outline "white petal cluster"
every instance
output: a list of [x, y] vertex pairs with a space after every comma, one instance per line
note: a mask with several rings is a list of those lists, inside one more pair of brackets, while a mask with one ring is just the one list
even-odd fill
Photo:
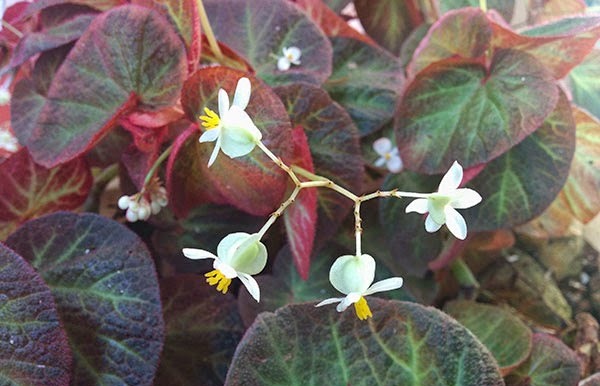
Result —
[[425, 222], [425, 229], [431, 233], [438, 231], [444, 223], [451, 233], [458, 239], [464, 240], [467, 235], [467, 228], [465, 220], [456, 209], [464, 209], [469, 208], [481, 202], [482, 198], [476, 191], [468, 188], [464, 188], [458, 189], [463, 179], [463, 167], [455, 161], [451, 167], [441, 180], [437, 192], [429, 194], [427, 198], [417, 198], [406, 207], [406, 213], [415, 212], [422, 214], [428, 213]]
[[395, 173], [399, 173], [403, 168], [403, 162], [400, 156], [398, 148], [392, 144], [392, 142], [389, 138], [383, 137], [374, 141], [373, 146], [374, 151], [380, 156], [375, 162], [374, 165], [378, 167], [382, 167], [385, 165], [390, 172]]
[[9, 128], [4, 128], [0, 127], [0, 149], [4, 150], [8, 152], [13, 153], [17, 151], [19, 147], [19, 143], [15, 136], [7, 129]]
[[226, 293], [231, 279], [238, 277], [242, 283], [254, 299], [258, 302], [260, 301], [260, 290], [257, 282], [252, 276], [261, 272], [265, 267], [267, 260], [267, 252], [266, 248], [259, 238], [259, 234], [250, 234], [242, 232], [236, 232], [228, 235], [220, 241], [217, 247], [217, 255], [205, 250], [188, 248], [183, 248], [183, 254], [190, 259], [214, 259], [213, 268], [215, 270], [205, 275], [209, 284], [214, 285], [218, 285], [217, 290]]
[[376, 266], [374, 258], [366, 253], [359, 256], [355, 255], [345, 255], [338, 258], [331, 267], [329, 275], [329, 279], [334, 288], [347, 296], [340, 298], [330, 298], [323, 301], [316, 305], [317, 307], [329, 304], [339, 303], [336, 308], [337, 312], [342, 312], [347, 309], [350, 305], [363, 301], [368, 313], [361, 313], [359, 307], [356, 307], [357, 315], [360, 319], [365, 319], [370, 316], [370, 312], [363, 297], [369, 295], [379, 292], [392, 290], [400, 288], [403, 284], [403, 279], [399, 277], [394, 277], [377, 282], [373, 284]]
[[243, 77], [238, 81], [231, 106], [226, 90], [220, 89], [218, 93], [218, 116], [209, 109], [205, 109], [207, 116], [201, 116], [200, 119], [204, 121], [203, 125], [206, 129], [199, 139], [200, 143], [217, 141], [208, 163], [209, 167], [213, 164], [220, 150], [231, 158], [235, 158], [249, 154], [262, 138], [262, 134], [245, 111], [251, 95], [251, 84], [248, 78]]
[[148, 219], [152, 215], [157, 215], [168, 203], [166, 188], [160, 186], [145, 194], [139, 193], [129, 196], [125, 195], [119, 198], [117, 205], [121, 209], [126, 211], [126, 218], [129, 222], [144, 221]]
[[293, 47], [284, 47], [282, 50], [283, 56], [278, 57], [277, 66], [278, 70], [282, 71], [286, 71], [290, 69], [291, 65], [300, 65], [301, 63], [300, 59], [301, 55], [301, 50], [297, 47], [291, 46]]

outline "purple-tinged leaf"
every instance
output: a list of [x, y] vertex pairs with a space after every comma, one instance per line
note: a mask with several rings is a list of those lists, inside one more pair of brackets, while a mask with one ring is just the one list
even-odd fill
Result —
[[600, 386], [600, 372], [598, 372], [580, 381], [581, 382], [577, 385], [580, 386]]
[[334, 54], [333, 74], [324, 85], [324, 89], [329, 93], [332, 98], [346, 109], [359, 129], [361, 136], [370, 134], [382, 128], [384, 124], [392, 119], [398, 101], [404, 78], [399, 60], [381, 48], [353, 39], [341, 37], [331, 38]]
[[[312, 252], [314, 243], [317, 221], [317, 193], [316, 188], [302, 189], [294, 202], [287, 209], [283, 215], [283, 220], [285, 225], [287, 237], [294, 260], [294, 263], [300, 275], [304, 280], [308, 280]], [[307, 137], [302, 127], [296, 127], [292, 132], [292, 141], [294, 145], [294, 155], [290, 163], [301, 167], [310, 172], [314, 172], [314, 167]]]
[[241, 340], [244, 330], [235, 299], [229, 294], [223, 296], [207, 284], [203, 276], [187, 274], [161, 279], [161, 295], [166, 331], [165, 342], [157, 375], [153, 385], [162, 386], [193, 386], [197, 385], [210, 386], [218, 386], [223, 385], [228, 367], [238, 342]]
[[29, 148], [36, 162], [46, 166], [52, 166], [69, 160], [88, 150], [115, 126], [120, 117], [135, 108], [154, 110], [174, 104], [178, 98], [186, 71], [185, 51], [182, 42], [165, 19], [154, 11], [141, 7], [128, 5], [116, 8], [97, 17], [75, 45], [57, 72], [51, 84], [46, 101], [40, 112], [36, 126], [29, 137], [18, 130], [17, 135], [21, 142]]
[[281, 308], [274, 313], [263, 313], [258, 316], [238, 346], [224, 385], [235, 386], [311, 384], [360, 385], [374, 384], [389, 385], [424, 385], [499, 386], [504, 384], [494, 360], [490, 353], [467, 329], [439, 310], [414, 303], [383, 300], [369, 297], [368, 301], [374, 317], [368, 321], [359, 321], [351, 307], [340, 315], [333, 305], [316, 308], [313, 303], [291, 305]]
[[38, 12], [52, 6], [66, 4], [76, 4], [93, 8], [102, 11], [106, 11], [112, 8], [128, 3], [128, 0], [37, 0], [30, 3], [23, 17], [29, 17]]
[[[500, 13], [505, 20], [511, 21], [512, 19], [515, 8], [515, 0], [487, 0], [487, 6], [488, 10], [494, 9]], [[454, 9], [469, 7], [479, 7], [480, 3], [479, 0], [438, 0], [439, 6], [439, 11], [444, 14]], [[558, 0], [561, 1], [565, 0]]]
[[62, 17], [58, 20], [53, 20], [52, 24], [46, 26], [40, 31], [26, 34], [19, 42], [15, 48], [10, 64], [11, 67], [17, 67], [35, 55], [48, 50], [62, 46], [78, 39], [88, 27], [92, 20], [96, 17], [96, 13], [86, 7], [67, 6], [63, 7], [58, 6], [47, 9], [46, 11], [53, 14], [59, 13]]
[[0, 239], [4, 239], [23, 222], [39, 216], [61, 210], [77, 209], [85, 201], [92, 186], [93, 180], [90, 169], [82, 159], [76, 159], [50, 169], [35, 164], [24, 147], [0, 164], [0, 227]]
[[569, 74], [568, 79], [573, 101], [577, 105], [587, 110], [595, 116], [595, 118], [600, 120], [600, 90], [600, 79], [597, 75], [600, 71], [600, 49], [595, 49], [585, 58], [583, 62], [572, 70]]
[[19, 255], [0, 243], [0, 335], [2, 339], [0, 346], [0, 377], [4, 385], [65, 386], [70, 385], [72, 357], [67, 336], [62, 327], [55, 303], [49, 288], [31, 266]]
[[[305, 131], [313, 159], [315, 174], [328, 178], [353, 192], [361, 192], [364, 170], [364, 162], [361, 156], [358, 130], [345, 110], [332, 100], [324, 90], [307, 84], [299, 84], [279, 87], [275, 90], [286, 107], [294, 126], [301, 126]], [[317, 232], [314, 249], [319, 249], [327, 240], [333, 236], [341, 223], [352, 207], [352, 201], [336, 192], [322, 188], [317, 191], [318, 203], [318, 215]]]
[[[287, 0], [204, 0], [206, 11], [217, 38], [246, 59], [256, 71], [256, 76], [273, 86], [299, 81], [303, 81], [315, 84], [322, 84], [331, 75], [332, 51], [327, 38], [316, 24], [303, 12]], [[302, 53], [300, 66], [293, 65], [288, 71], [280, 71], [277, 67], [277, 57], [282, 56], [283, 47], [298, 47]]]
[[447, 59], [429, 66], [418, 74], [408, 86], [398, 111], [395, 129], [399, 149], [407, 169], [429, 174], [445, 173], [455, 160], [466, 168], [490, 161], [520, 142], [538, 128], [555, 107], [558, 96], [558, 90], [553, 78], [531, 55], [515, 50], [498, 50], [492, 58], [490, 69], [469, 59]]
[[575, 123], [569, 102], [561, 90], [560, 98], [555, 110], [550, 114], [542, 126], [522, 142], [501, 156], [488, 163], [483, 171], [467, 184], [482, 195], [483, 201], [474, 207], [462, 211], [470, 230], [491, 230], [519, 225], [535, 217], [550, 205], [563, 186], [569, 173], [569, 169], [575, 150]]
[[[197, 127], [193, 125], [178, 138], [167, 165], [167, 183], [174, 212], [180, 217], [185, 217], [189, 210], [200, 204], [210, 202], [221, 204], [228, 203], [248, 213], [259, 216], [270, 214], [281, 202], [286, 189], [288, 176], [257, 147], [248, 155], [232, 159], [220, 151], [214, 164], [209, 169], [207, 165], [215, 143], [199, 143], [198, 138], [201, 132]], [[224, 67], [209, 67], [197, 71], [185, 83], [182, 98], [182, 104], [188, 118], [195, 122], [199, 122], [199, 116], [204, 114], [204, 107], [218, 112], [217, 92], [222, 87], [228, 94], [231, 101], [238, 81], [242, 77], [250, 78], [252, 91], [246, 111], [263, 135], [262, 141], [270, 150], [283, 159], [288, 159], [292, 152], [291, 129], [285, 108], [273, 90], [258, 79], [248, 74]]]
[[119, 223], [94, 214], [77, 215], [65, 212], [60, 212], [27, 222], [8, 238], [7, 244], [34, 266], [50, 288], [69, 339], [74, 356], [72, 384], [128, 384], [151, 385], [153, 380], [163, 343], [164, 331], [158, 283], [152, 258], [143, 242], [131, 231]]
[[576, 386], [580, 379], [580, 365], [576, 353], [558, 339], [552, 336], [540, 333], [533, 334], [533, 345], [530, 358], [506, 378], [506, 386], [513, 386], [528, 385], [533, 386]]
[[402, 44], [411, 32], [421, 24], [424, 20], [423, 16], [419, 7], [418, 1], [412, 0], [399, 1], [393, 0], [354, 0], [357, 14], [368, 35], [382, 46], [396, 55], [400, 52]]

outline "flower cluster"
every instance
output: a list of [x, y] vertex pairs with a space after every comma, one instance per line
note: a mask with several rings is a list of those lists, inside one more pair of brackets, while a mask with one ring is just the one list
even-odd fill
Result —
[[120, 197], [117, 204], [121, 210], [126, 210], [126, 218], [129, 222], [144, 221], [148, 219], [152, 215], [156, 215], [168, 204], [167, 193], [165, 188], [159, 185], [157, 178], [150, 183], [146, 185], [143, 191], [130, 196], [125, 195]]
[[278, 70], [285, 71], [289, 70], [292, 64], [297, 66], [301, 64], [300, 60], [301, 54], [301, 50], [296, 47], [284, 47], [282, 50], [283, 56], [278, 57], [277, 66]]
[[403, 168], [403, 162], [400, 156], [399, 151], [397, 147], [393, 146], [392, 142], [389, 138], [383, 137], [374, 141], [373, 146], [374, 151], [380, 156], [375, 162], [374, 165], [378, 167], [382, 167], [385, 165], [390, 172], [395, 173], [399, 173]]

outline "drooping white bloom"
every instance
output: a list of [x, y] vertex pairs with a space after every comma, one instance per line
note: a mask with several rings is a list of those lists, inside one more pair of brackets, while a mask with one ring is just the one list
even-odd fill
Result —
[[373, 148], [380, 157], [375, 161], [374, 165], [378, 167], [382, 167], [385, 165], [390, 172], [395, 173], [399, 173], [403, 168], [403, 163], [401, 157], [400, 157], [398, 148], [392, 144], [392, 142], [389, 138], [383, 137], [376, 140], [373, 144]]
[[301, 50], [297, 47], [284, 47], [282, 50], [283, 56], [279, 57], [278, 56], [277, 67], [280, 71], [288, 71], [292, 64], [296, 65], [300, 65], [301, 63], [300, 59], [301, 55]]
[[130, 222], [135, 222], [139, 220], [143, 221], [148, 219], [152, 215], [158, 214], [162, 208], [168, 204], [167, 193], [165, 188], [161, 186], [158, 178], [154, 178], [144, 187], [143, 191], [130, 196], [124, 195], [120, 197], [117, 203], [118, 207], [123, 210], [126, 210], [126, 219]]
[[331, 267], [329, 275], [329, 279], [334, 288], [347, 296], [340, 298], [330, 298], [323, 301], [316, 305], [316, 307], [335, 303], [339, 303], [336, 308], [337, 312], [342, 312], [348, 308], [351, 304], [354, 304], [355, 311], [359, 319], [364, 320], [372, 316], [370, 309], [364, 296], [370, 295], [379, 292], [392, 290], [400, 288], [403, 283], [403, 279], [399, 277], [394, 277], [372, 284], [375, 276], [375, 261], [371, 255], [363, 254], [359, 256], [355, 255], [345, 255], [338, 258]]
[[425, 228], [428, 232], [433, 233], [440, 229], [442, 225], [446, 224], [451, 233], [458, 239], [465, 240], [467, 233], [467, 228], [465, 220], [456, 209], [464, 209], [469, 208], [481, 202], [482, 198], [476, 191], [468, 188], [464, 188], [458, 189], [463, 177], [463, 171], [462, 166], [455, 161], [451, 167], [441, 180], [437, 192], [429, 194], [427, 198], [417, 198], [406, 207], [406, 213], [415, 212], [422, 214], [428, 213], [425, 222]]
[[239, 78], [234, 95], [233, 101], [230, 106], [229, 96], [225, 90], [220, 89], [218, 93], [218, 115], [213, 111], [207, 108], [204, 109], [206, 115], [198, 117], [203, 121], [202, 125], [206, 130], [199, 139], [200, 143], [216, 141], [215, 147], [210, 157], [208, 164], [209, 167], [213, 164], [220, 150], [231, 158], [235, 158], [249, 154], [262, 138], [262, 134], [245, 111], [249, 101], [251, 93], [251, 84], [248, 78]]
[[243, 284], [254, 299], [258, 302], [260, 301], [260, 290], [257, 282], [252, 276], [261, 272], [265, 267], [267, 260], [267, 252], [266, 248], [259, 238], [258, 234], [251, 234], [240, 232], [230, 234], [221, 240], [217, 247], [217, 256], [205, 250], [188, 248], [183, 248], [183, 254], [190, 259], [215, 259], [213, 266], [214, 270], [205, 274], [206, 280], [210, 285], [217, 285], [217, 291], [221, 292], [225, 295], [233, 278], [238, 277]]

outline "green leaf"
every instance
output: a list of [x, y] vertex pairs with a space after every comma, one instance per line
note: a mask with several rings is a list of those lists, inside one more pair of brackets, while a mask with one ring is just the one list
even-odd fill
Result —
[[26, 259], [38, 272], [48, 285], [56, 302], [60, 317], [69, 338], [74, 360], [72, 384], [150, 384], [153, 380], [163, 343], [163, 322], [158, 284], [153, 261], [143, 242], [132, 232], [125, 227], [104, 217], [93, 214], [78, 215], [66, 212], [59, 212], [26, 223], [8, 238], [6, 244]]
[[[16, 134], [22, 144], [27, 146], [36, 162], [48, 167], [73, 159], [90, 148], [105, 134], [115, 126], [117, 119], [137, 106], [143, 109], [151, 110], [172, 105], [178, 99], [186, 70], [185, 51], [180, 39], [167, 22], [155, 12], [143, 7], [125, 5], [111, 10], [97, 17], [78, 41], [57, 72], [48, 91], [48, 97], [37, 118], [37, 123], [30, 135], [15, 127]], [[16, 111], [27, 116], [28, 111]]]
[[47, 381], [52, 380], [52, 385], [69, 385], [71, 377], [71, 368], [72, 358], [66, 334], [62, 327], [53, 297], [44, 281], [24, 259], [0, 243], [0, 334], [2, 341], [0, 348], [0, 378], [5, 385], [48, 385]]
[[0, 164], [0, 193], [0, 239], [4, 239], [23, 222], [42, 215], [60, 210], [77, 209], [84, 203], [92, 186], [93, 178], [90, 169], [85, 161], [81, 159], [76, 159], [50, 169], [45, 168], [34, 163], [26, 149], [23, 148]]
[[462, 300], [448, 302], [444, 307], [444, 311], [453, 317], [472, 332], [490, 351], [496, 360], [503, 375], [507, 374], [526, 360], [529, 356], [532, 346], [532, 334], [530, 330], [516, 315], [505, 308]]
[[[400, 266], [408, 273], [422, 278], [428, 270], [428, 263], [436, 258], [442, 250], [442, 244], [440, 235], [436, 233], [428, 233], [424, 228], [424, 216], [414, 213], [405, 214], [405, 209], [413, 199], [409, 198], [398, 199], [394, 198], [380, 199], [379, 208], [380, 220], [390, 253], [394, 264]], [[407, 171], [400, 174], [390, 174], [384, 182], [381, 189], [386, 190], [398, 189], [404, 191], [427, 193], [436, 191], [439, 184], [439, 178], [421, 175]]]
[[546, 334], [539, 333], [533, 335], [533, 345], [530, 358], [506, 378], [506, 382], [507, 386], [531, 385], [532, 386], [576, 386], [580, 378], [580, 366], [577, 354], [558, 339]]
[[[487, 0], [487, 6], [488, 10], [493, 9], [499, 12], [503, 17], [503, 18], [509, 22], [512, 20], [513, 14], [515, 7], [515, 0]], [[467, 7], [480, 7], [480, 0], [439, 0], [439, 9], [441, 13], [446, 13], [451, 10], [456, 9]]]
[[[332, 53], [330, 44], [318, 26], [303, 12], [288, 1], [258, 0], [249, 1], [243, 0], [209, 0], [204, 2], [207, 14], [217, 39], [244, 57], [252, 66], [256, 72], [257, 77], [261, 78], [270, 85], [278, 85], [301, 81], [317, 84], [323, 83], [331, 73], [331, 63]], [[296, 46], [301, 50], [301, 64], [297, 66], [293, 65], [288, 71], [278, 71], [277, 66], [277, 57], [282, 56], [282, 48]]]
[[462, 211], [470, 230], [491, 230], [521, 224], [540, 214], [544, 209], [550, 205], [566, 181], [575, 148], [575, 124], [569, 103], [563, 92], [555, 109], [537, 131], [511, 150], [486, 165], [485, 169], [468, 184], [482, 195], [483, 201], [476, 206]]
[[[209, 169], [207, 165], [215, 143], [198, 143], [200, 133], [199, 124], [192, 126], [178, 138], [170, 157], [167, 167], [167, 184], [174, 210], [178, 216], [185, 217], [188, 211], [199, 204], [210, 202], [221, 204], [227, 203], [251, 214], [259, 216], [271, 214], [281, 202], [286, 189], [288, 176], [265, 154], [257, 147], [246, 156], [231, 159], [221, 151], [214, 164]], [[263, 135], [262, 142], [281, 159], [287, 159], [292, 155], [291, 129], [285, 108], [273, 90], [252, 75], [224, 67], [210, 67], [199, 70], [186, 80], [182, 96], [182, 105], [189, 119], [198, 123], [200, 115], [205, 115], [204, 107], [218, 112], [217, 94], [220, 88], [226, 90], [231, 102], [238, 80], [242, 77], [250, 78], [252, 86], [252, 93], [246, 111]]]
[[595, 49], [588, 55], [582, 63], [571, 71], [568, 78], [574, 104], [584, 108], [594, 115], [598, 119], [600, 119], [600, 80], [597, 76], [600, 71], [600, 49]]
[[[353, 192], [360, 192], [362, 186], [364, 167], [360, 149], [358, 130], [345, 110], [335, 103], [324, 90], [307, 84], [298, 84], [279, 87], [275, 90], [285, 105], [293, 125], [302, 127], [306, 133], [313, 159], [315, 173], [329, 179]], [[315, 249], [319, 249], [325, 241], [332, 237], [341, 223], [352, 207], [352, 201], [329, 189], [318, 189], [318, 212], [317, 235], [315, 241]]]
[[404, 1], [388, 0], [354, 0], [357, 14], [368, 35], [370, 36], [382, 46], [396, 55], [399, 54], [402, 44], [411, 31], [420, 25], [423, 21], [423, 16], [419, 8], [418, 2], [413, 0]]
[[335, 101], [341, 104], [348, 112], [357, 126], [362, 136], [367, 135], [379, 129], [388, 121], [392, 119], [403, 81], [402, 69], [399, 60], [382, 49], [354, 39], [339, 37], [331, 38], [334, 54], [333, 73], [324, 86], [325, 89]]
[[206, 283], [203, 276], [195, 275], [178, 275], [161, 280], [161, 297], [166, 330], [165, 342], [157, 375], [154, 384], [158, 386], [189, 385], [219, 386], [223, 384], [228, 367], [238, 342], [241, 340], [244, 330], [234, 298], [230, 295], [223, 296]]
[[530, 55], [515, 50], [499, 50], [493, 56], [489, 70], [482, 65], [466, 59], [448, 59], [430, 66], [420, 72], [407, 88], [397, 114], [396, 133], [399, 149], [407, 168], [429, 174], [446, 172], [456, 159], [465, 169], [488, 161], [500, 155], [535, 131], [554, 108], [558, 98], [558, 91], [551, 75]]
[[273, 313], [264, 313], [259, 315], [238, 346], [227, 377], [226, 385], [304, 385], [308, 384], [361, 385], [404, 385], [435, 386], [439, 385], [482, 386], [504, 385], [492, 356], [463, 326], [436, 309], [424, 307], [418, 304], [367, 298], [374, 316], [368, 322], [359, 320], [351, 308], [339, 314], [332, 305], [316, 308], [313, 303], [287, 306]]

